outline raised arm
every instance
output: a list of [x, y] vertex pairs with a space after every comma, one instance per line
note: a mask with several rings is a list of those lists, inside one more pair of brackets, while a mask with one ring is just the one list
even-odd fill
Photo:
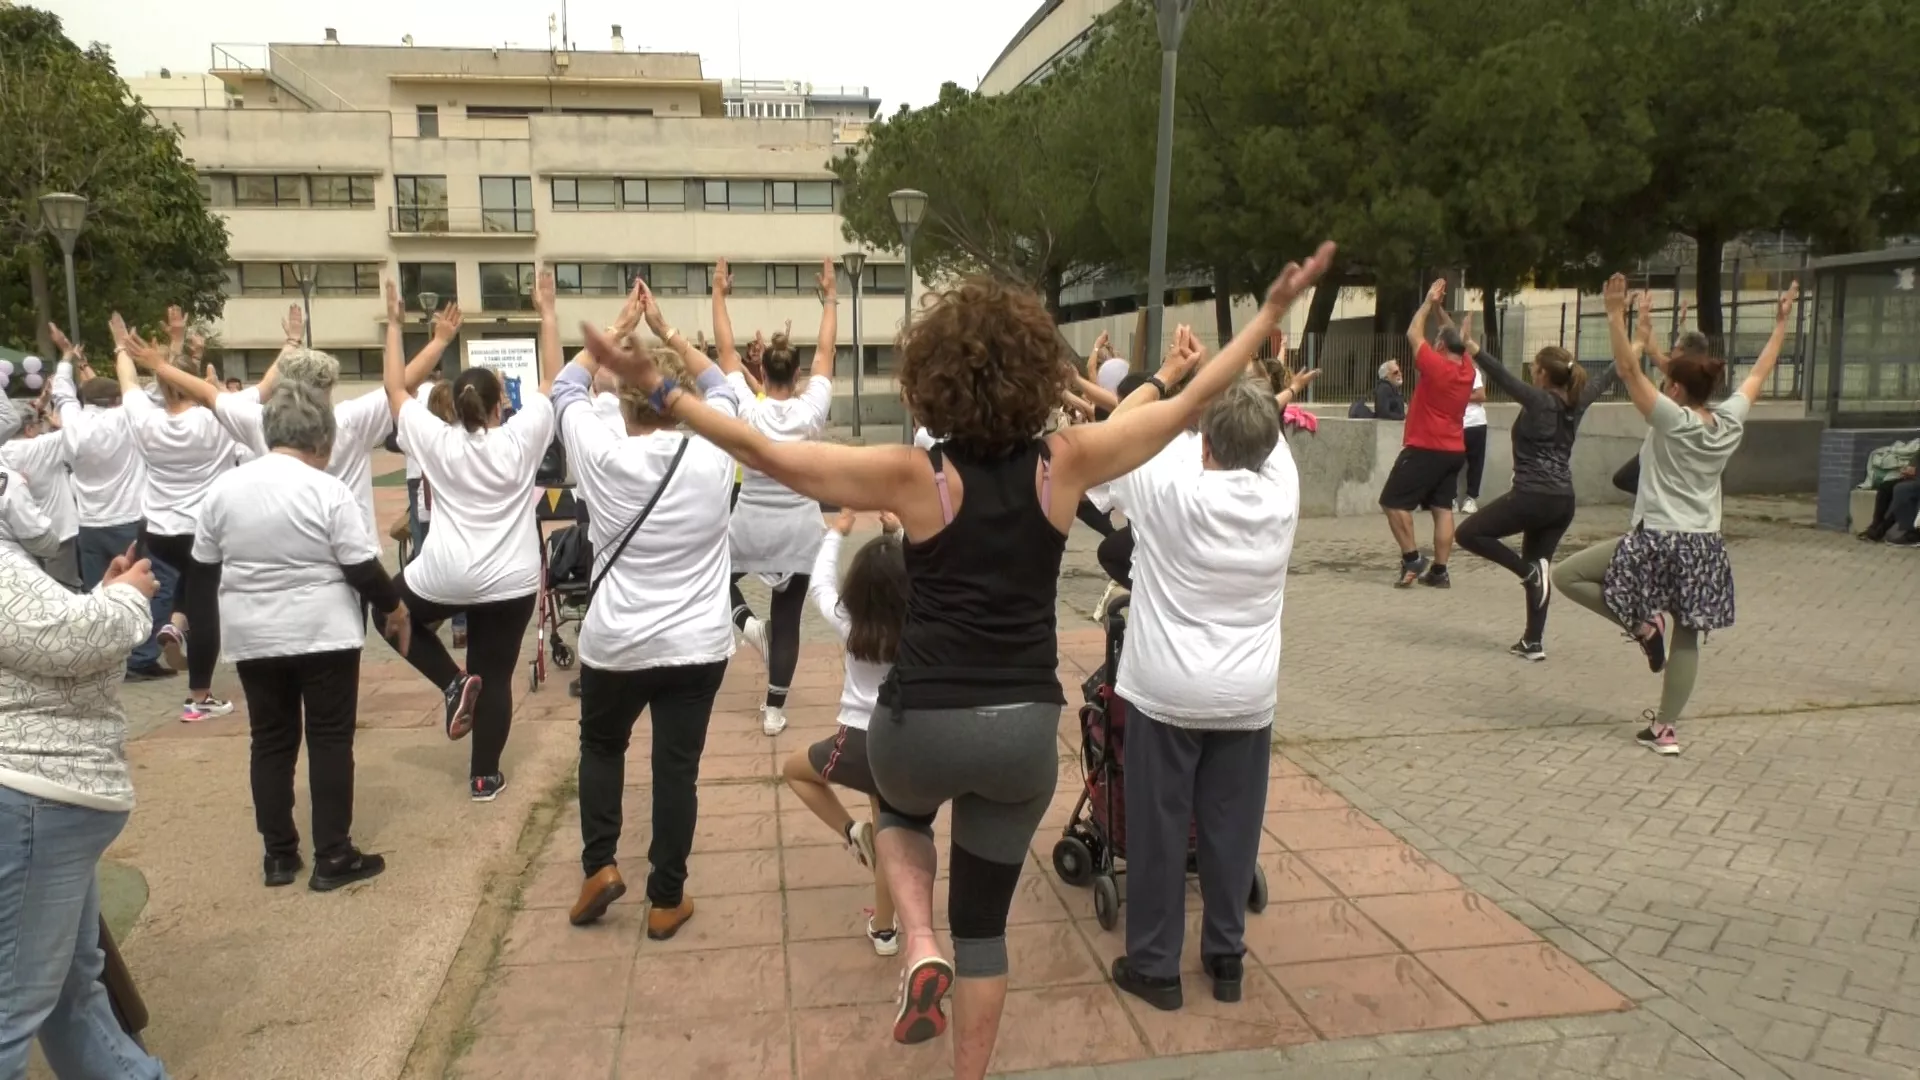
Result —
[[811, 377], [833, 379], [837, 349], [837, 283], [832, 258], [822, 260], [822, 268], [817, 280], [823, 307], [817, 343], [811, 366]]
[[1781, 296], [1776, 307], [1776, 318], [1773, 330], [1756, 363], [1738, 390], [1750, 404], [1756, 402], [1775, 366], [1783, 348], [1788, 325], [1800, 296], [1799, 282], [1795, 279]]
[[1631, 400], [1644, 417], [1650, 416], [1659, 397], [1659, 392], [1644, 372], [1639, 350], [1629, 336], [1627, 324], [1627, 284], [1624, 275], [1616, 273], [1605, 284], [1603, 296], [1616, 372], [1628, 391]]
[[842, 543], [851, 530], [855, 520], [854, 511], [843, 509], [825, 535], [819, 547], [809, 580], [808, 594], [822, 617], [834, 628], [843, 646], [851, 632], [850, 620], [842, 608], [838, 586], [839, 559]]
[[390, 277], [384, 281], [387, 316], [386, 340], [383, 361], [383, 386], [386, 391], [390, 408], [397, 419], [402, 408], [412, 397], [406, 386], [406, 365], [404, 359], [403, 332], [405, 309], [396, 283]]
[[463, 321], [458, 302], [450, 302], [433, 316], [433, 335], [427, 344], [405, 365], [404, 386], [411, 397], [439, 365], [446, 349], [456, 340]]
[[[716, 365], [679, 331], [668, 324], [648, 285], [642, 280], [636, 280], [640, 314], [645, 320], [650, 332], [678, 355], [690, 379], [698, 380], [702, 374]], [[730, 373], [723, 364], [722, 373]], [[733, 362], [737, 371], [737, 357]], [[728, 354], [722, 352], [723, 358]]]
[[117, 354], [116, 363], [123, 385], [139, 385], [127, 383], [127, 371], [121, 366], [131, 362], [153, 375], [156, 380], [198, 404], [213, 409], [221, 392], [219, 387], [201, 378], [196, 378], [175, 366], [156, 350], [134, 350], [123, 347]]
[[731, 278], [728, 261], [723, 258], [716, 263], [712, 272], [712, 313], [717, 354], [723, 370], [730, 372], [736, 369], [739, 363], [735, 337], [726, 299], [731, 290]]
[[557, 314], [554, 276], [550, 268], [542, 268], [537, 276], [533, 294], [533, 302], [540, 319], [538, 346], [540, 374], [540, 392], [551, 399], [554, 382], [565, 365]]
[[[1500, 359], [1482, 348], [1478, 342], [1471, 336], [1470, 325], [1463, 335], [1469, 357], [1473, 360], [1488, 382], [1494, 384], [1510, 397], [1526, 406], [1537, 406], [1553, 395], [1526, 382], [1507, 369]], [[1478, 393], [1482, 401], [1485, 396], [1484, 387]]]
[[1102, 387], [1098, 383], [1076, 373], [1075, 382], [1078, 394], [1096, 407], [1111, 412], [1120, 405], [1120, 400], [1115, 393]]
[[1407, 332], [1407, 338], [1416, 355], [1426, 340], [1426, 328], [1433, 312], [1445, 299], [1446, 283], [1444, 279], [1435, 281], [1430, 287], [1421, 305], [1417, 310]]

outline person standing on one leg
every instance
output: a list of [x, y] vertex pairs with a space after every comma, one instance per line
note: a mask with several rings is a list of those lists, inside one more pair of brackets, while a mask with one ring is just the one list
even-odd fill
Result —
[[[1640, 349], [1629, 336], [1626, 323], [1627, 294], [1625, 276], [1617, 274], [1607, 283], [1604, 295], [1616, 370], [1650, 428], [1641, 452], [1642, 471], [1631, 530], [1624, 538], [1586, 549], [1561, 564], [1554, 574], [1555, 585], [1574, 601], [1625, 628], [1646, 654], [1651, 671], [1665, 673], [1660, 708], [1646, 713], [1647, 726], [1637, 737], [1649, 750], [1668, 755], [1680, 753], [1675, 726], [1689, 698], [1697, 675], [1699, 635], [1734, 625], [1734, 580], [1721, 531], [1722, 473], [1742, 440], [1746, 418], [1777, 362], [1799, 294], [1797, 281], [1779, 299], [1773, 332], [1747, 378], [1731, 397], [1715, 405], [1711, 398], [1727, 371], [1724, 360], [1682, 346], [1671, 357], [1665, 390], [1657, 389], [1641, 369]], [[1673, 617], [1669, 652], [1667, 616]]]
[[[1196, 825], [1203, 904], [1201, 963], [1219, 1002], [1238, 1002], [1242, 992], [1245, 925], [1265, 810], [1281, 642], [1281, 619], [1287, 570], [1299, 515], [1299, 480], [1270, 387], [1262, 380], [1241, 380], [1205, 410], [1198, 434], [1180, 437], [1199, 444], [1199, 456], [1179, 442], [1112, 485], [1115, 500], [1139, 534], [1130, 619], [1114, 692], [1133, 711], [1125, 745], [1127, 848], [1126, 954], [1112, 962], [1115, 985], [1163, 1010], [1183, 1005], [1180, 971], [1186, 924], [1186, 873], [1190, 824]], [[1311, 380], [1305, 375], [1292, 379], [1295, 394]]]
[[1464, 491], [1458, 502], [1459, 514], [1471, 515], [1477, 512], [1486, 462], [1488, 431], [1488, 419], [1486, 409], [1486, 380], [1483, 371], [1476, 370], [1472, 391], [1463, 418], [1463, 434], [1466, 456], [1464, 475]]
[[[1454, 534], [1453, 502], [1466, 458], [1463, 420], [1475, 379], [1475, 366], [1466, 358], [1464, 341], [1449, 325], [1441, 334], [1444, 353], [1426, 342], [1426, 324], [1445, 299], [1446, 282], [1434, 282], [1408, 330], [1408, 340], [1414, 349], [1417, 378], [1405, 425], [1405, 448], [1396, 460], [1379, 499], [1402, 557], [1397, 587], [1406, 588], [1418, 583], [1439, 588], [1451, 587], [1447, 566]], [[1430, 511], [1434, 525], [1434, 556], [1430, 569], [1417, 542], [1412, 514], [1421, 508]]]

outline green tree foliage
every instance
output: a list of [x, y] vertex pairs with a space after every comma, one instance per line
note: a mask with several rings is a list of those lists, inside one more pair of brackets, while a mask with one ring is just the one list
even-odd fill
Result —
[[106, 318], [117, 309], [133, 324], [157, 325], [169, 304], [178, 304], [197, 317], [217, 316], [221, 310], [227, 242], [226, 225], [206, 209], [192, 165], [182, 155], [176, 133], [160, 126], [128, 93], [104, 48], [82, 49], [65, 37], [58, 16], [29, 7], [0, 7], [0, 156], [0, 340], [44, 353], [51, 350], [44, 325], [52, 318], [65, 324], [66, 300], [60, 248], [43, 223], [39, 197], [52, 191], [74, 192], [91, 200], [87, 224], [74, 252], [83, 334], [99, 356], [107, 343]]

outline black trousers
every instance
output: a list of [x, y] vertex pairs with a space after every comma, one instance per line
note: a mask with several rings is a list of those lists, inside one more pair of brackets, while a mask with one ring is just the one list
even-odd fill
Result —
[[647, 897], [654, 905], [673, 907], [681, 904], [697, 816], [697, 780], [711, 713], [726, 670], [725, 660], [714, 663], [619, 672], [581, 665], [581, 709], [579, 786], [584, 874], [590, 876], [615, 863], [623, 824], [622, 801], [625, 782], [625, 758], [639, 713], [650, 709], [652, 729], [651, 767], [653, 835], [648, 857], [652, 867], [647, 883]]
[[[1454, 537], [1458, 547], [1497, 564], [1525, 581], [1538, 559], [1551, 560], [1575, 516], [1575, 496], [1510, 490], [1465, 519], [1459, 526]], [[1544, 605], [1533, 603], [1530, 596], [1524, 641], [1541, 643], [1547, 614]], [[1516, 534], [1523, 538], [1519, 554], [1502, 540]], [[1549, 587], [1544, 580], [1538, 587]]]
[[[800, 640], [800, 626], [810, 585], [810, 574], [792, 574], [784, 586], [772, 591], [769, 616], [765, 627], [769, 676], [765, 705], [784, 708], [797, 662]], [[736, 573], [731, 576], [730, 591], [734, 626], [741, 628], [753, 613], [739, 587], [739, 582], [748, 575]]]
[[1110, 514], [1099, 510], [1092, 501], [1083, 497], [1077, 507], [1076, 516], [1080, 521], [1096, 531], [1104, 538], [1111, 537], [1117, 531], [1112, 523]]
[[239, 661], [236, 665], [248, 710], [251, 733], [251, 787], [257, 825], [268, 856], [297, 857], [300, 839], [294, 820], [296, 767], [304, 730], [312, 804], [312, 836], [316, 860], [346, 856], [350, 852], [354, 791], [354, 743], [361, 649]]
[[1478, 500], [1481, 490], [1487, 454], [1488, 426], [1483, 424], [1464, 428], [1463, 433], [1467, 457], [1464, 480], [1466, 497]]
[[522, 643], [533, 614], [537, 594], [463, 607], [444, 605], [420, 598], [405, 582], [404, 570], [397, 584], [409, 611], [412, 635], [407, 661], [435, 686], [444, 689], [463, 673], [431, 627], [457, 614], [465, 614], [468, 629], [467, 672], [482, 679], [473, 721], [470, 771], [473, 778], [499, 774], [499, 763], [510, 734], [514, 683]]
[[221, 570], [219, 564], [197, 563], [191, 556], [194, 538], [191, 534], [167, 535], [154, 534], [143, 525], [141, 537], [144, 551], [174, 567], [179, 579], [174, 591], [173, 614], [184, 615], [187, 622], [186, 646], [190, 691], [210, 690], [212, 676], [220, 654], [221, 640], [218, 599]]
[[1102, 568], [1112, 580], [1124, 588], [1131, 589], [1131, 570], [1135, 545], [1133, 530], [1129, 524], [1101, 541], [1097, 549], [1097, 558]]

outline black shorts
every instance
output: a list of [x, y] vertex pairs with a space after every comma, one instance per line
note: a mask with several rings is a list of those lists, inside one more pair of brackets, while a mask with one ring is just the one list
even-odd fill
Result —
[[827, 782], [872, 796], [877, 796], [877, 786], [872, 775], [868, 749], [867, 732], [863, 729], [840, 726], [835, 735], [811, 745], [808, 750], [808, 760], [811, 767]]
[[1465, 452], [1444, 452], [1406, 446], [1396, 460], [1380, 496], [1379, 505], [1384, 509], [1410, 512], [1419, 509], [1451, 509], [1457, 492], [1459, 474], [1466, 465]]

